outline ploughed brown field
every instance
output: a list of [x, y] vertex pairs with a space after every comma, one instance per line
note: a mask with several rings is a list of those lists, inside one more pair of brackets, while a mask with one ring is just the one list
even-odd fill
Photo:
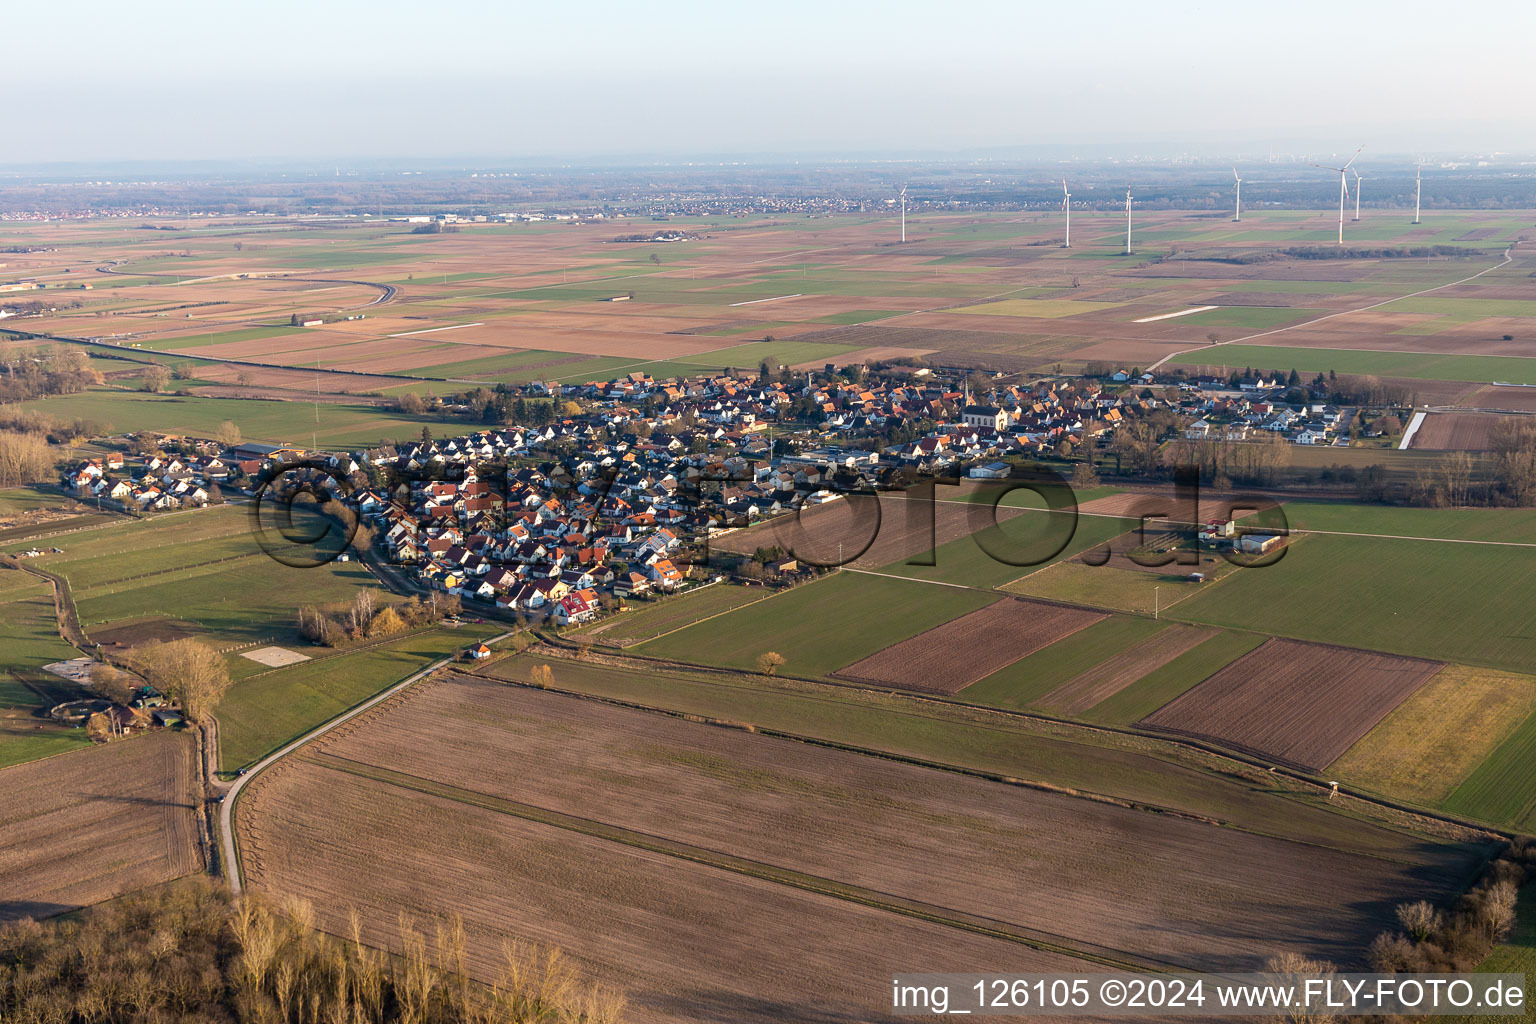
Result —
[[1276, 638], [1236, 660], [1141, 721], [1143, 726], [1167, 732], [1213, 740], [1224, 745], [1309, 770], [1323, 770], [1443, 667], [1442, 663]]
[[1469, 407], [1527, 412], [1536, 412], [1536, 388], [1528, 387], [1500, 386], [1490, 385], [1479, 389], [1461, 400], [1458, 404]]
[[187, 875], [202, 867], [195, 816], [199, 801], [194, 740], [187, 734], [151, 734], [0, 770], [0, 921], [62, 913]]
[[401, 695], [257, 779], [237, 810], [242, 859], [253, 890], [314, 901], [324, 928], [345, 934], [355, 908], [369, 943], [395, 947], [401, 913], [417, 922], [460, 914], [472, 948], [472, 973], [493, 979], [504, 942], [520, 938], [566, 950], [599, 980], [626, 989], [639, 1019], [801, 1020], [813, 1005], [830, 1021], [868, 1019], [880, 1005], [883, 975], [918, 963], [926, 970], [960, 970], [1001, 963], [1018, 970], [1084, 970], [1076, 952], [1123, 964], [1251, 969], [1273, 953], [1294, 950], [1353, 964], [1401, 899], [1445, 896], [1465, 870], [1464, 850], [1407, 840], [1369, 856], [973, 777], [471, 677], [450, 676]]
[[493, 983], [501, 973], [503, 946], [519, 940], [559, 949], [579, 963], [588, 978], [626, 993], [628, 1022], [735, 1021], [771, 1024], [787, 1020], [860, 1021], [872, 1019], [889, 1003], [889, 975], [917, 962], [937, 970], [960, 971], [998, 962], [1023, 971], [1066, 972], [1082, 969], [1081, 960], [884, 911], [629, 846], [300, 761], [261, 779], [253, 810], [271, 831], [243, 839], [248, 875], [260, 891], [314, 900], [321, 928], [350, 936], [350, 914], [358, 911], [364, 942], [398, 952], [400, 913], [417, 920], [456, 916], [464, 923], [471, 977]]
[[1071, 715], [1079, 714], [1089, 709], [1215, 635], [1218, 630], [1177, 624], [1166, 627], [1146, 640], [1114, 656], [1058, 686], [1037, 702], [1039, 708]]
[[940, 625], [860, 660], [834, 674], [839, 678], [931, 693], [952, 694], [1028, 655], [1106, 617], [1107, 613], [1016, 598], [1006, 598]]
[[1412, 449], [1456, 451], [1491, 451], [1494, 447], [1493, 440], [1495, 427], [1501, 423], [1510, 421], [1511, 417], [1492, 413], [1462, 412], [1435, 412], [1427, 415], [1414, 435], [1411, 444]]
[[197, 624], [161, 617], [153, 617], [112, 623], [107, 626], [92, 629], [90, 636], [92, 641], [106, 647], [131, 648], [148, 644], [177, 640], [197, 635]]
[[494, 976], [502, 943], [519, 937], [564, 948], [597, 978], [625, 989], [640, 1020], [803, 1020], [865, 1020], [878, 1011], [886, 974], [907, 964], [948, 971], [1001, 963], [1018, 970], [1084, 970], [1079, 952], [1123, 964], [1250, 969], [1275, 952], [1293, 950], [1353, 964], [1400, 899], [1444, 896], [1465, 870], [1465, 850], [1407, 839], [1369, 856], [947, 772], [463, 675], [421, 685], [340, 729], [315, 749], [259, 777], [237, 810], [242, 859], [253, 889], [313, 900], [326, 928], [343, 934], [356, 907], [368, 942], [392, 946], [400, 916], [463, 915], [476, 977]]

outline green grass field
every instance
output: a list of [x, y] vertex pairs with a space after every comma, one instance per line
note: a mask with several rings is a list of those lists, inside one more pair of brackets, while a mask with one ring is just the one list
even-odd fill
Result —
[[303, 329], [285, 326], [260, 326], [170, 338], [149, 339], [140, 343], [145, 348], [162, 351], [192, 349], [215, 344], [232, 343], [276, 337]]
[[375, 648], [320, 659], [272, 671], [236, 683], [226, 694], [215, 712], [219, 722], [221, 771], [229, 772], [252, 763], [286, 743], [471, 642], [488, 636], [488, 627], [433, 630]]
[[49, 704], [21, 682], [18, 676], [38, 676], [43, 664], [78, 657], [79, 653], [59, 638], [50, 586], [44, 582], [15, 570], [0, 571], [0, 577], [22, 576], [33, 584], [8, 589], [0, 606], [0, 768], [76, 749], [89, 744], [83, 731], [55, 726], [33, 717]]
[[1291, 529], [1400, 536], [1536, 543], [1536, 509], [1429, 509], [1322, 502], [1297, 501], [1284, 503], [1283, 510]]
[[1446, 298], [1431, 295], [1399, 299], [1381, 308], [1394, 312], [1413, 312], [1472, 318], [1495, 317], [1536, 317], [1536, 301], [1468, 297]]
[[1536, 384], [1536, 358], [1311, 348], [1235, 344], [1213, 346], [1177, 357], [1172, 363], [1187, 367], [1218, 365], [1241, 366], [1287, 371], [1293, 368], [1304, 374], [1334, 371], [1343, 374], [1410, 378], [1441, 381], [1502, 382], [1518, 384]]
[[959, 308], [955, 312], [968, 314], [1057, 319], [1114, 308], [1124, 304], [1117, 302], [1100, 302], [1064, 299], [1008, 299]]
[[[917, 580], [936, 581], [980, 588], [1001, 587], [1088, 549], [1111, 541], [1135, 525], [1133, 521], [1099, 516], [1077, 517], [1071, 538], [1053, 556], [1045, 557], [1060, 545], [1063, 514], [1028, 512], [1021, 515], [1000, 519], [997, 531], [989, 529], [941, 544], [933, 551], [934, 565], [909, 565], [905, 560], [883, 567], [881, 571]], [[997, 559], [977, 541], [978, 534], [1008, 561]], [[1014, 565], [1010, 561], [1028, 562], [1032, 564]]]
[[892, 310], [866, 309], [868, 310], [854, 310], [816, 318], [814, 322], [837, 325], [851, 325], [875, 321], [901, 315], [904, 311]]
[[76, 504], [73, 500], [50, 490], [28, 486], [0, 489], [0, 516], [8, 516], [40, 509], [72, 506]]
[[766, 599], [773, 593], [763, 588], [718, 584], [695, 589], [681, 595], [629, 601], [624, 612], [616, 617], [608, 617], [578, 631], [599, 644], [626, 644], [647, 640], [752, 602]]
[[635, 649], [643, 654], [724, 667], [751, 669], [759, 655], [772, 649], [788, 658], [782, 672], [805, 677], [821, 677], [894, 643], [991, 603], [995, 596], [948, 587], [929, 586], [906, 581], [844, 571], [643, 644]]
[[86, 393], [24, 402], [23, 407], [64, 419], [82, 418], [109, 425], [113, 433], [147, 430], [211, 437], [226, 419], [237, 424], [247, 440], [321, 446], [374, 445], [385, 437], [407, 441], [418, 436], [423, 425], [430, 425], [435, 434], [444, 435], [450, 430], [463, 433], [463, 425], [426, 417], [402, 417], [375, 406], [176, 396], [91, 388]]
[[[59, 538], [63, 553], [39, 557], [35, 563], [68, 579], [83, 628], [87, 631], [120, 621], [160, 617], [189, 621], [201, 627], [216, 646], [223, 647], [270, 638], [277, 644], [302, 643], [294, 624], [298, 605], [349, 600], [358, 588], [380, 586], [359, 562], [334, 562], [314, 568], [298, 568], [275, 561], [264, 553], [252, 533], [246, 506], [225, 506], [138, 521], [126, 520]], [[250, 660], [230, 657], [231, 670], [239, 675], [260, 669]]]
[[1235, 568], [1223, 558], [1202, 553], [1199, 565], [1172, 564], [1159, 571], [1145, 571], [1111, 565], [1093, 566], [1074, 560], [1062, 561], [1001, 587], [1009, 593], [1107, 609], [1151, 615], [1170, 609], [1181, 602], [1197, 595], [1205, 584], [1192, 583], [1187, 576], [1198, 571], [1205, 575], [1207, 585]]
[[1536, 821], [1536, 714], [1526, 718], [1454, 791], [1443, 805], [1446, 810], [1492, 822], [1515, 826], [1528, 831]]
[[1231, 573], [1173, 609], [1170, 618], [1272, 633], [1283, 636], [1523, 672], [1536, 672], [1536, 644], [1532, 644], [1529, 610], [1531, 573], [1536, 570], [1536, 549], [1425, 541], [1314, 535], [1295, 540], [1281, 560], [1270, 566]]
[[1269, 306], [1227, 306], [1183, 317], [1177, 319], [1180, 324], [1198, 327], [1227, 327], [1261, 331], [1320, 317], [1329, 311], [1321, 309]]

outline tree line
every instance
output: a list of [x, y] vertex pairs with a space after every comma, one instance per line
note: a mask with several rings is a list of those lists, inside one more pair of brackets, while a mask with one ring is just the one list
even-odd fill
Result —
[[461, 614], [462, 604], [458, 596], [436, 591], [430, 592], [424, 601], [414, 596], [397, 603], [388, 603], [376, 589], [362, 589], [348, 602], [303, 605], [297, 611], [298, 630], [306, 639], [332, 647], [363, 639], [373, 639], [432, 624]]
[[278, 905], [252, 893], [235, 900], [223, 887], [205, 879], [192, 879], [97, 907], [78, 917], [41, 922], [24, 920], [0, 928], [0, 1019], [18, 1024], [131, 1021], [196, 1021], [202, 1024], [286, 1024], [290, 1022], [382, 1024], [619, 1024], [626, 1009], [622, 994], [592, 984], [559, 952], [515, 943], [505, 948], [497, 982], [484, 986], [468, 978], [468, 943], [461, 922], [438, 923], [430, 936], [401, 918], [396, 956], [365, 946], [359, 917], [353, 912], [349, 938], [339, 939], [320, 931], [313, 906], [296, 900]]

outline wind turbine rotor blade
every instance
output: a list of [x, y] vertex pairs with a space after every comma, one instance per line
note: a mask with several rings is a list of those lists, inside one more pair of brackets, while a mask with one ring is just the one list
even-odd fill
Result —
[[1355, 153], [1345, 165], [1345, 168], [1349, 168], [1358, 157], [1363, 150], [1363, 144]]

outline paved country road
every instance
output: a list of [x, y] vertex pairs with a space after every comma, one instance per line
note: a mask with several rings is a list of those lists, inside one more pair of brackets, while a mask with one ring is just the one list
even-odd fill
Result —
[[[219, 811], [220, 846], [225, 875], [232, 892], [237, 896], [241, 893], [242, 887], [233, 828], [233, 812], [236, 799], [246, 784], [271, 765], [323, 735], [406, 689], [430, 674], [454, 662], [454, 656], [449, 656], [431, 664], [423, 669], [350, 710], [334, 718], [262, 759], [245, 774], [237, 777], [223, 796]], [[513, 631], [508, 631], [491, 638], [488, 642], [494, 643], [511, 636]]]

